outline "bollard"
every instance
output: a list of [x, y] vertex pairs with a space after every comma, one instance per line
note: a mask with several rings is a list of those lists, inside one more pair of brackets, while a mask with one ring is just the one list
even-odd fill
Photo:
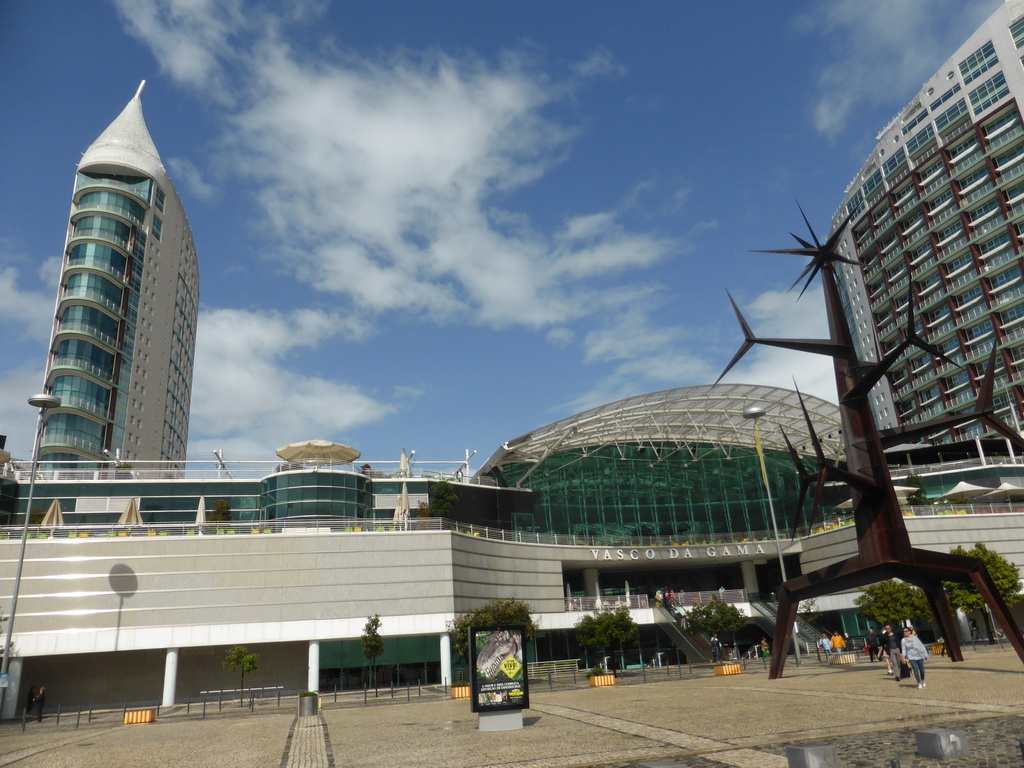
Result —
[[549, 690], [553, 688], [553, 673], [554, 672], [550, 671], [548, 672], [548, 676]]
[[203, 703], [202, 717], [205, 718], [206, 716], [206, 707], [207, 703], [205, 698], [204, 696]]
[[82, 711], [80, 706], [77, 714], [75, 727], [76, 729], [80, 726], [81, 713]]
[[90, 703], [89, 712], [87, 722], [92, 722], [93, 705], [94, 704]]
[[337, 703], [337, 697], [338, 689], [337, 684], [335, 684], [334, 689], [334, 703]]
[[186, 706], [186, 714], [190, 714], [190, 707], [191, 701], [190, 696], [187, 697]]
[[965, 732], [939, 728], [928, 728], [913, 732], [915, 739], [918, 754], [924, 757], [941, 760], [945, 760], [969, 754], [970, 750], [970, 744]]
[[411, 688], [409, 683], [407, 681], [407, 701], [411, 701]]
[[56, 718], [56, 723], [58, 726], [60, 722], [61, 712], [61, 706], [59, 703], [57, 707]]
[[395, 689], [394, 682], [392, 682], [391, 687], [391, 693], [390, 698], [394, 700], [394, 695]]
[[278, 687], [277, 698], [277, 706], [280, 706], [281, 693], [281, 689], [279, 688]]
[[367, 703], [368, 694], [368, 690], [367, 686], [364, 685], [364, 705], [368, 704]]
[[255, 696], [251, 694], [250, 699], [250, 707], [249, 705], [250, 712], [253, 712], [254, 710]]
[[222, 695], [219, 691], [218, 694], [218, 712], [222, 711]]

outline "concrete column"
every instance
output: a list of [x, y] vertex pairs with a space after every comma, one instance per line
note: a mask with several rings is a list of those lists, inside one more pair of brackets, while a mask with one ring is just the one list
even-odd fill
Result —
[[584, 592], [587, 597], [593, 597], [597, 598], [597, 604], [600, 605], [599, 571], [595, 568], [588, 568], [583, 570], [584, 584]]
[[319, 641], [309, 640], [308, 657], [307, 691], [319, 691], [320, 670], [320, 646]]
[[742, 561], [740, 562], [743, 585], [743, 588], [747, 594], [748, 599], [753, 599], [754, 594], [759, 593], [759, 589], [756, 574], [755, 565], [753, 561]]
[[174, 705], [176, 696], [176, 681], [178, 666], [179, 648], [170, 648], [166, 650], [163, 691], [161, 707], [169, 707]]
[[440, 661], [441, 684], [446, 686], [451, 684], [452, 678], [451, 651], [451, 637], [447, 634], [442, 634], [439, 639]]
[[20, 718], [24, 704], [23, 695], [27, 696], [27, 689], [23, 690], [22, 681], [23, 660], [19, 657], [11, 657], [9, 664], [9, 682], [8, 687], [0, 692], [3, 696], [3, 703], [0, 709], [0, 718], [7, 720], [11, 719]]

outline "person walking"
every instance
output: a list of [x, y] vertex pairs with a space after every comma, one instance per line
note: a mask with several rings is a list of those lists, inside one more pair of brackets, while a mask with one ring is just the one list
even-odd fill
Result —
[[865, 650], [870, 661], [875, 661], [879, 651], [879, 641], [878, 637], [875, 633], [874, 628], [869, 628], [868, 634], [865, 640]]
[[766, 659], [770, 658], [770, 645], [765, 635], [761, 637], [760, 644], [760, 653], [762, 658]]
[[899, 682], [901, 679], [900, 668], [901, 664], [900, 645], [900, 641], [896, 636], [892, 630], [891, 625], [886, 624], [883, 631], [884, 641], [884, 646], [887, 652], [887, 662], [888, 668], [887, 675], [894, 676], [895, 681]]
[[829, 637], [826, 633], [822, 633], [821, 638], [817, 642], [817, 646], [822, 654], [827, 658], [831, 652], [831, 646]]
[[42, 714], [46, 699], [46, 688], [41, 686], [33, 701], [35, 707], [36, 721], [41, 722], [43, 718]]
[[846, 645], [845, 640], [841, 634], [837, 631], [834, 631], [830, 641], [830, 643], [833, 654], [838, 655], [842, 653]]
[[911, 627], [906, 627], [903, 631], [904, 636], [901, 645], [901, 652], [909, 664], [920, 689], [925, 688], [925, 660], [929, 654], [927, 650]]

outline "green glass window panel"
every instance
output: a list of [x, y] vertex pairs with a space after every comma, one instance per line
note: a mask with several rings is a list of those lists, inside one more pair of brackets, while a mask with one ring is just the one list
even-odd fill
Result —
[[969, 56], [959, 64], [959, 69], [965, 85], [972, 82], [998, 62], [998, 58], [992, 42], [988, 41], [984, 45]]
[[1009, 93], [1009, 87], [1002, 72], [998, 72], [975, 89], [971, 91], [969, 95], [972, 107], [976, 113], [981, 112], [993, 105]]

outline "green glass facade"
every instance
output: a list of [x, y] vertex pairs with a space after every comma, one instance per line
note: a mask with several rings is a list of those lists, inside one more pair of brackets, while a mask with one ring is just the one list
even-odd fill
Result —
[[[694, 444], [681, 451], [674, 446], [647, 443], [643, 445], [618, 444], [554, 453], [537, 464], [507, 463], [490, 473], [500, 485], [513, 486], [532, 468], [523, 486], [534, 490], [536, 507], [533, 515], [517, 515], [517, 529], [603, 537], [655, 536], [697, 540], [715, 534], [763, 534], [771, 529], [769, 507], [756, 452], [751, 448]], [[788, 453], [766, 452], [765, 461], [780, 531], [791, 529], [799, 493], [799, 479]]]

